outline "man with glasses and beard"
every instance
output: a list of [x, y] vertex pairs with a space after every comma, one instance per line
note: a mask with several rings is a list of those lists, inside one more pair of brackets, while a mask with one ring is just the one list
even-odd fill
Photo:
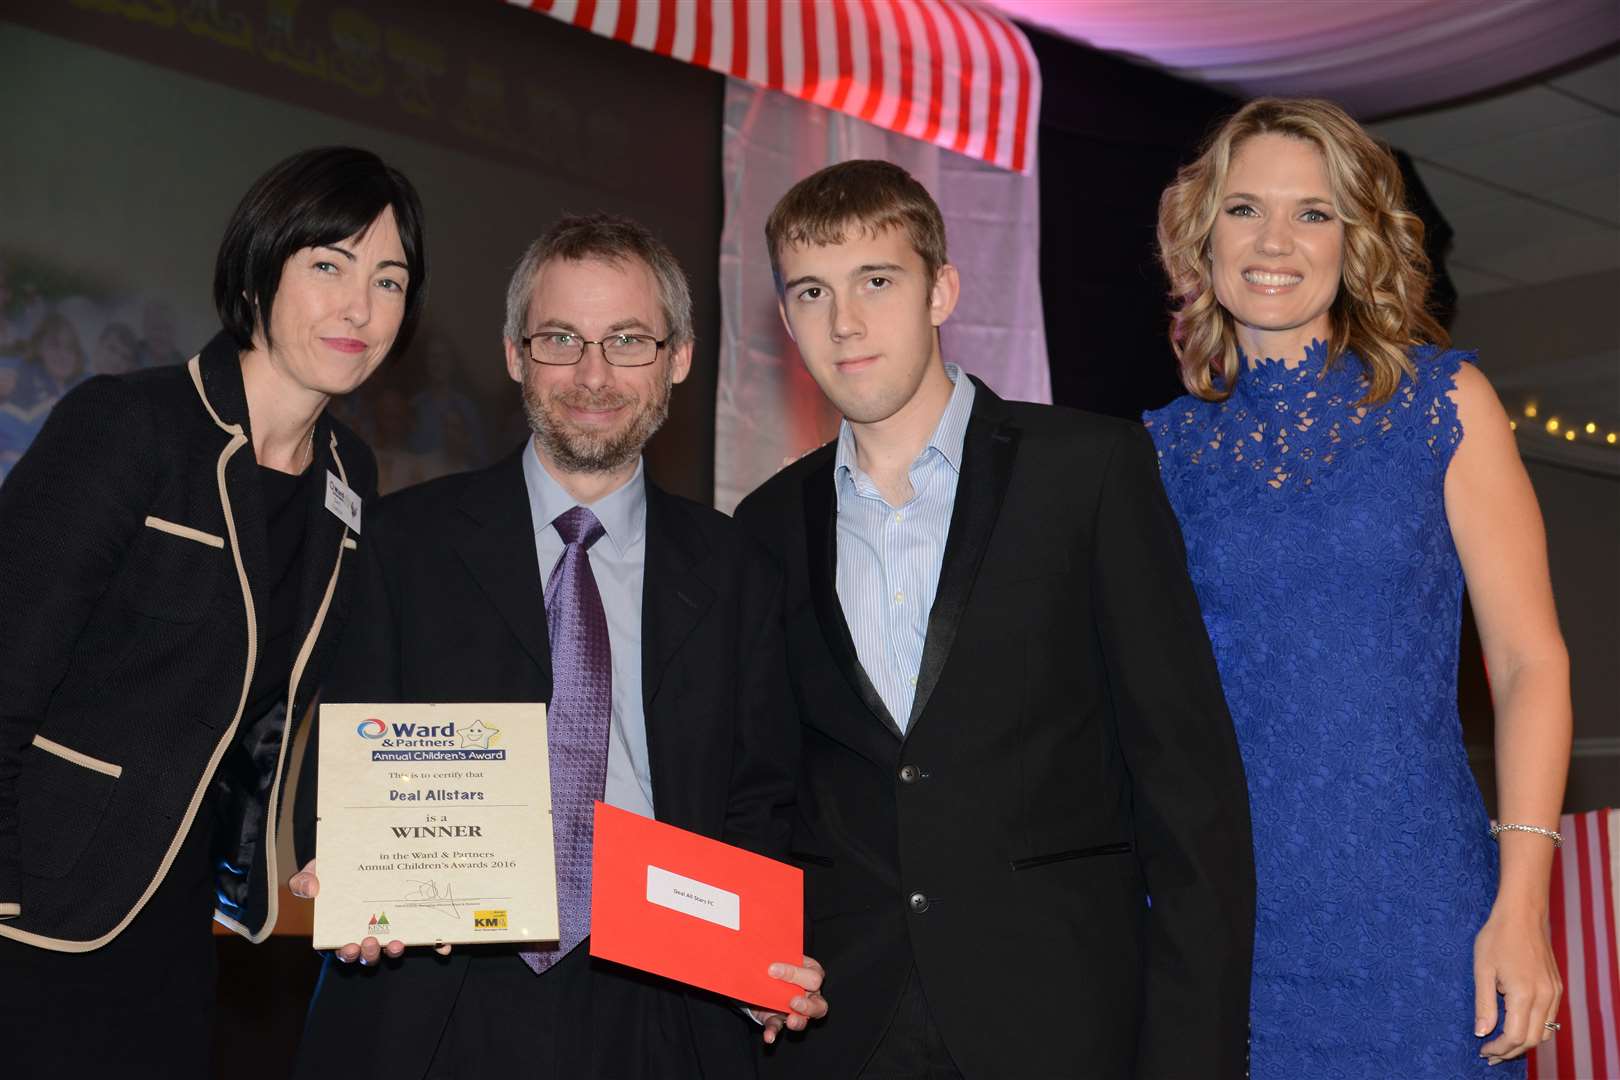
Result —
[[[768, 557], [721, 513], [664, 492], [644, 476], [642, 449], [666, 418], [673, 385], [687, 376], [692, 354], [690, 295], [684, 274], [668, 249], [636, 222], [603, 215], [564, 218], [529, 248], [509, 284], [504, 337], [507, 372], [518, 383], [534, 438], [489, 469], [442, 478], [392, 495], [365, 521], [367, 594], [324, 700], [377, 702], [546, 701], [562, 940], [551, 947], [490, 946], [418, 951], [368, 938], [330, 954], [308, 1016], [296, 1075], [303, 1077], [584, 1077], [753, 1076], [752, 1024], [733, 1003], [588, 956], [592, 793], [622, 808], [772, 856], [785, 851], [798, 736], [786, 680], [779, 573]], [[806, 956], [770, 972], [802, 988], [792, 1015], [757, 1015], [767, 1042], [826, 1013], [819, 966]], [[301, 871], [289, 884], [301, 896], [318, 892], [313, 843], [315, 754], [310, 752], [297, 803]]]

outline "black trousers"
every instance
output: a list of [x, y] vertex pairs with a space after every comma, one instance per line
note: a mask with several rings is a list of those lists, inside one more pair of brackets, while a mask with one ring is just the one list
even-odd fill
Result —
[[201, 1080], [209, 1075], [217, 963], [211, 924], [214, 896], [208, 849], [210, 815], [203, 811], [183, 844], [165, 879], [135, 919], [107, 945], [86, 953], [61, 953], [0, 937], [0, 1074], [11, 1080], [69, 1080], [80, 1077], [180, 1080]]
[[691, 1052], [691, 1036], [684, 1009], [663, 1010], [647, 1008], [652, 981], [621, 967], [607, 972], [582, 945], [538, 977], [510, 951], [474, 956], [425, 1080], [467, 1080], [503, 1076], [563, 1080], [588, 1077], [603, 1080], [644, 1080], [702, 1076], [702, 1069]]
[[[304, 1030], [294, 1077], [301, 1080], [564, 1080], [742, 1080], [753, 1076], [750, 1022], [730, 1008], [707, 1005], [704, 1023], [699, 1031], [680, 988], [664, 980], [591, 958], [586, 945], [576, 949], [540, 976], [533, 973], [509, 946], [459, 947], [446, 959], [418, 949], [373, 969], [327, 961]], [[698, 1039], [720, 1040], [705, 1052], [715, 1060], [729, 1063], [707, 1074], [697, 1056]]]
[[891, 1022], [876, 1050], [860, 1074], [860, 1080], [963, 1080], [932, 1018], [918, 974], [913, 967]]

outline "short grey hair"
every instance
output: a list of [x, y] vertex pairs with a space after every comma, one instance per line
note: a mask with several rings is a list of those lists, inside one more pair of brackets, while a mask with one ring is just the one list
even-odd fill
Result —
[[591, 215], [565, 215], [529, 246], [514, 272], [507, 291], [504, 337], [515, 345], [525, 336], [535, 280], [544, 264], [554, 259], [579, 260], [597, 259], [617, 264], [636, 258], [648, 266], [655, 278], [666, 329], [667, 349], [672, 352], [693, 340], [690, 287], [684, 271], [669, 248], [644, 226], [628, 217], [600, 213]]

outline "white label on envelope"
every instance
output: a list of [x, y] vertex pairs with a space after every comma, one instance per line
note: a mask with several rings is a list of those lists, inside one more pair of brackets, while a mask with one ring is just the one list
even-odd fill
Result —
[[740, 929], [740, 899], [739, 895], [649, 864], [647, 868], [646, 900], [650, 903], [689, 915], [736, 931]]
[[328, 470], [325, 507], [358, 535], [361, 530], [361, 499], [340, 479]]

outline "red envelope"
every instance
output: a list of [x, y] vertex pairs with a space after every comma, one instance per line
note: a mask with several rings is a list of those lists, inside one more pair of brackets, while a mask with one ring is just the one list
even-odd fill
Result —
[[766, 975], [771, 962], [799, 962], [803, 954], [803, 874], [798, 868], [599, 802], [595, 803], [590, 954], [696, 986], [748, 1003], [785, 1012], [799, 988]]

